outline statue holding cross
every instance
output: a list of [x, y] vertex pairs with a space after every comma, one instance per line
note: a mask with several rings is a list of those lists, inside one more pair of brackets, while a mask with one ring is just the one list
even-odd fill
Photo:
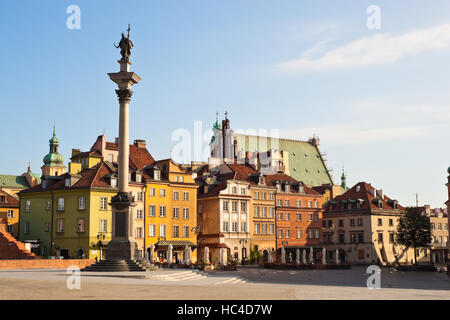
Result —
[[120, 48], [121, 50], [120, 52], [122, 56], [122, 60], [128, 61], [129, 57], [131, 54], [131, 49], [133, 48], [133, 44], [131, 40], [129, 38], [130, 25], [128, 25], [128, 30], [127, 28], [128, 34], [126, 38], [125, 37], [124, 33], [122, 33], [122, 37], [119, 43], [119, 45], [113, 45], [117, 48]]

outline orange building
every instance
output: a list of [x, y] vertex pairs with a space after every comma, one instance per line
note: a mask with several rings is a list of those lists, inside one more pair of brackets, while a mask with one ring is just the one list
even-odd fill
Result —
[[302, 183], [285, 174], [266, 175], [267, 183], [276, 187], [276, 197], [275, 201], [276, 215], [276, 249], [284, 247], [286, 251], [286, 260], [293, 262], [296, 258], [297, 249], [299, 249], [301, 254], [305, 251], [309, 257], [312, 248], [315, 262], [320, 262], [322, 251], [322, 245], [321, 224], [323, 211], [322, 207], [323, 197], [321, 194], [306, 186]]
[[19, 217], [19, 203], [18, 199], [8, 193], [4, 191], [0, 190], [0, 219], [7, 219], [7, 231], [16, 238], [18, 237], [18, 233], [19, 229], [18, 227]]

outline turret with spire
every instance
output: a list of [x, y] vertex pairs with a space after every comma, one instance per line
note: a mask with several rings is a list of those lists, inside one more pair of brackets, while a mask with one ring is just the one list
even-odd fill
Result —
[[341, 186], [343, 190], [346, 190], [347, 189], [346, 184], [346, 178], [345, 174], [344, 167], [342, 169], [341, 182]]
[[41, 167], [42, 171], [42, 175], [58, 176], [66, 172], [66, 166], [64, 166], [64, 158], [58, 151], [59, 145], [59, 141], [56, 135], [56, 129], [54, 124], [53, 129], [53, 135], [49, 142], [49, 152], [43, 159], [44, 165]]

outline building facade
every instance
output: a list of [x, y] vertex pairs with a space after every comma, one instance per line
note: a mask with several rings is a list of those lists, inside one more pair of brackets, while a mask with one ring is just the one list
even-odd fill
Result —
[[[399, 218], [405, 214], [404, 208], [395, 200], [391, 199], [384, 195], [382, 190], [378, 190], [364, 182], [360, 182], [328, 203], [325, 208], [322, 228], [323, 232], [323, 243], [327, 249], [330, 260], [338, 258], [340, 262], [355, 264], [378, 264], [382, 265], [401, 264], [411, 264], [415, 261], [413, 249], [407, 249], [394, 243], [397, 230]], [[430, 256], [426, 249], [417, 249], [418, 262], [430, 262]], [[335, 256], [337, 251], [339, 257]]]

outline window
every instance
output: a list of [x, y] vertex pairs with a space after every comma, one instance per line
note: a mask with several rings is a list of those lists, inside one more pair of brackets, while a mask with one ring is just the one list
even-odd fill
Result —
[[174, 191], [173, 194], [173, 199], [175, 200], [179, 200], [179, 192], [178, 191]]
[[161, 172], [159, 170], [155, 170], [154, 173], [154, 180], [160, 180], [161, 176]]
[[259, 192], [254, 192], [254, 199], [258, 200], [259, 198]]
[[27, 221], [25, 223], [25, 234], [29, 234], [30, 232], [30, 223], [31, 222]]
[[308, 208], [311, 208], [312, 206], [312, 201], [308, 201], [307, 204], [308, 202]]
[[151, 217], [155, 217], [156, 215], [156, 206], [154, 205], [150, 205], [149, 207], [149, 211], [148, 216]]
[[64, 198], [58, 198], [58, 211], [64, 211]]
[[299, 229], [297, 231], [297, 238], [300, 239], [302, 238], [302, 231], [303, 230]]
[[223, 204], [223, 210], [224, 212], [228, 212], [229, 210], [229, 208], [228, 201], [224, 201]]
[[65, 187], [70, 187], [71, 186], [71, 182], [70, 178], [66, 179], [65, 180]]
[[105, 233], [107, 232], [107, 220], [105, 219], [101, 219], [100, 222], [100, 232]]
[[389, 219], [389, 226], [393, 226], [393, 219]]
[[237, 187], [233, 186], [235, 187], [232, 187], [232, 194], [237, 194]]
[[232, 212], [237, 212], [237, 201], [232, 201]]
[[246, 189], [245, 188], [241, 188], [241, 195], [246, 195]]
[[183, 208], [183, 219], [189, 219], [189, 208]]
[[282, 206], [282, 201], [280, 198], [278, 201], [278, 206]]
[[285, 238], [290, 238], [290, 231], [288, 228], [285, 232]]
[[333, 220], [328, 220], [328, 228], [332, 228], [333, 226]]
[[243, 213], [247, 212], [246, 211], [246, 202], [242, 202], [240, 203], [241, 205], [241, 210], [239, 210]]
[[179, 236], [179, 226], [173, 226], [173, 238], [178, 238]]
[[109, 156], [109, 162], [113, 162], [113, 156], [111, 153]]
[[44, 225], [44, 230], [45, 232], [49, 232], [50, 228], [50, 223], [49, 222], [45, 222]]
[[278, 238], [282, 238], [283, 236], [283, 230], [279, 229], [278, 232]]
[[78, 200], [78, 209], [80, 210], [84, 210], [85, 208], [85, 197], [83, 196], [81, 197], [79, 197]]
[[173, 217], [174, 219], [178, 219], [179, 217], [179, 208], [175, 207], [173, 209]]
[[280, 213], [278, 213], [278, 220], [282, 220], [283, 215], [280, 211]]
[[269, 234], [272, 235], [274, 234], [275, 226], [274, 224], [269, 224]]
[[301, 214], [299, 213], [300, 214], [296, 214], [296, 219], [297, 221], [301, 221], [302, 219], [301, 218]]
[[100, 210], [107, 210], [107, 197], [101, 197], [100, 200]]
[[358, 218], [357, 221], [357, 225], [359, 226], [363, 226], [363, 219], [362, 218]]
[[314, 221], [318, 221], [319, 220], [319, 216], [318, 213], [314, 213]]
[[378, 226], [382, 226], [382, 220], [380, 217], [378, 220]]
[[319, 239], [320, 235], [319, 229], [315, 229], [314, 232], [315, 238], [318, 239]]
[[52, 202], [48, 201], [46, 203], [46, 209], [48, 212], [51, 208], [51, 203]]
[[57, 232], [59, 233], [63, 233], [64, 231], [64, 219], [57, 219]]
[[180, 176], [180, 180], [179, 178], [180, 182], [184, 182], [184, 177], [182, 176]]
[[285, 206], [289, 206], [290, 205], [290, 201], [289, 200], [285, 200]]
[[6, 203], [6, 196], [4, 195], [0, 195], [0, 203]]
[[[246, 232], [247, 230], [246, 226], [246, 222], [241, 222], [241, 232]], [[265, 226], [264, 224], [263, 227]], [[264, 228], [263, 229], [264, 231]], [[263, 233], [264, 235], [264, 232]]]
[[326, 228], [326, 220], [322, 220], [322, 227], [325, 228]]
[[338, 223], [339, 227], [344, 227], [344, 220], [339, 220]]
[[273, 193], [269, 193], [269, 200], [273, 200], [274, 198], [274, 194]]
[[136, 238], [139, 238], [137, 239], [143, 238], [143, 228], [141, 227], [137, 227], [136, 230]]
[[271, 207], [269, 209], [269, 216], [270, 218], [274, 218], [274, 209], [275, 208]]
[[319, 203], [320, 202], [316, 201], [315, 200], [314, 205], [315, 208], [319, 208]]
[[267, 217], [267, 207], [262, 207], [262, 217], [265, 218]]
[[160, 190], [160, 197], [165, 197], [166, 195], [166, 189], [162, 188]]
[[301, 202], [302, 201], [298, 200], [297, 199], [296, 204], [297, 207], [301, 207]]
[[267, 199], [267, 193], [263, 192], [262, 195], [262, 199], [265, 200]]
[[258, 235], [260, 232], [260, 225], [256, 223], [254, 226], [254, 234]]
[[389, 241], [390, 243], [394, 243], [394, 234], [395, 233], [391, 232], [389, 234]]
[[312, 214], [308, 214], [308, 221], [312, 221], [313, 217], [313, 215]]
[[232, 222], [232, 232], [238, 232], [238, 222]]
[[256, 206], [254, 208], [254, 215], [255, 217], [259, 217], [260, 208]]
[[7, 228], [7, 232], [11, 234], [15, 233], [14, 232], [14, 226], [12, 225], [8, 225]]
[[229, 230], [229, 223], [228, 221], [224, 221], [223, 224], [223, 230], [224, 232], [228, 232]]
[[183, 226], [183, 236], [184, 238], [188, 238], [189, 236], [189, 226]]
[[149, 224], [151, 225], [148, 225], [148, 233], [150, 237], [152, 237], [156, 236], [155, 227], [157, 227], [153, 224]]
[[364, 241], [364, 233], [358, 233], [358, 243], [363, 243]]
[[178, 176], [175, 176], [174, 178], [175, 182], [178, 182]]
[[289, 213], [285, 213], [285, 220], [288, 221], [290, 220], [290, 214]]
[[155, 188], [150, 188], [149, 193], [150, 196], [155, 196], [156, 192], [155, 193]]
[[14, 211], [12, 210], [7, 210], [7, 218], [13, 218], [14, 216]]
[[338, 239], [338, 240], [340, 244], [344, 244], [345, 242], [345, 233], [341, 232], [340, 234], [339, 232]]
[[160, 225], [159, 236], [162, 237], [166, 237], [166, 225]]
[[354, 219], [350, 219], [350, 226], [353, 226], [351, 227], [355, 226], [355, 220]]
[[383, 233], [379, 232], [378, 235], [378, 242], [383, 242]]
[[78, 223], [77, 232], [80, 233], [84, 233], [85, 231], [85, 219], [78, 219]]
[[442, 224], [440, 223], [438, 223], [438, 230], [442, 230]]
[[136, 212], [136, 219], [141, 220], [143, 219], [143, 211], [142, 209], [138, 209]]
[[143, 192], [138, 192], [137, 195], [137, 201], [143, 201]]
[[162, 217], [166, 217], [166, 206], [160, 206], [160, 212], [159, 216]]
[[350, 233], [350, 239], [351, 243], [356, 243], [357, 235], [356, 233]]
[[310, 229], [308, 231], [308, 238], [311, 239], [313, 238], [313, 231], [314, 230]]
[[183, 199], [184, 201], [188, 201], [189, 199], [189, 193], [187, 192], [183, 192]]

